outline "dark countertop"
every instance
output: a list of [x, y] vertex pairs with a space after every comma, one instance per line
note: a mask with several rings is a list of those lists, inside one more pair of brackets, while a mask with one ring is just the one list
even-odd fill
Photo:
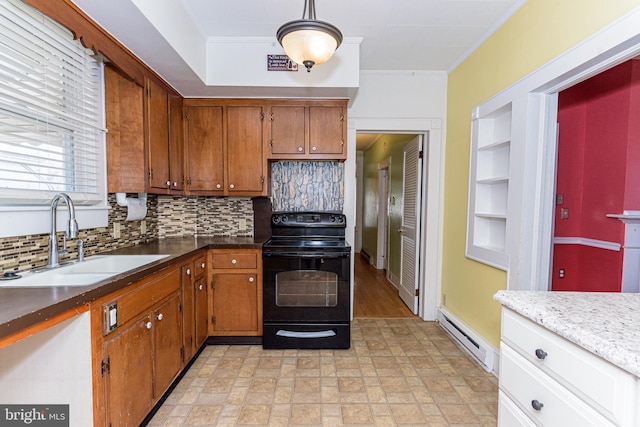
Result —
[[102, 253], [99, 255], [125, 255], [168, 254], [168, 257], [88, 286], [53, 287], [39, 288], [0, 288], [0, 338], [10, 335], [69, 310], [91, 302], [102, 296], [109, 294], [175, 263], [190, 257], [200, 250], [215, 249], [260, 249], [265, 239], [255, 239], [251, 237], [201, 237], [169, 238], [156, 240], [152, 242]]

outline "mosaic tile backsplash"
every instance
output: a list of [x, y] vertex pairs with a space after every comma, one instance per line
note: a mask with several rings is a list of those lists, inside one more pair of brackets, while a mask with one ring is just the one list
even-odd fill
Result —
[[[198, 235], [219, 236], [253, 236], [253, 214], [251, 198], [242, 199], [191, 197], [177, 197], [149, 195], [147, 200], [146, 233], [141, 234], [141, 221], [125, 221], [128, 209], [117, 205], [114, 194], [109, 194], [108, 201], [110, 208], [107, 227], [81, 230], [78, 238], [84, 241], [85, 255], [89, 256], [119, 248], [137, 245], [147, 240], [166, 237], [178, 237]], [[15, 237], [0, 238], [0, 272], [11, 271], [23, 271], [46, 265], [48, 253], [48, 234], [41, 234]], [[68, 253], [59, 257], [63, 261], [77, 258], [76, 238], [67, 242]], [[116, 222], [120, 223], [121, 234], [117, 239], [113, 237], [113, 226]], [[58, 239], [60, 248], [64, 232], [59, 232]], [[245, 229], [241, 230], [243, 224]]]
[[344, 203], [344, 187], [343, 183], [344, 171], [344, 164], [340, 162], [289, 162], [283, 161], [281, 162], [273, 162], [271, 166], [272, 202], [274, 211], [342, 211]]

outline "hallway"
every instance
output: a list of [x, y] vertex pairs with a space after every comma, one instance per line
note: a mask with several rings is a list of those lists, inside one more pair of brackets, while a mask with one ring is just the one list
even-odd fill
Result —
[[402, 301], [399, 296], [396, 288], [387, 280], [384, 270], [378, 270], [371, 266], [361, 254], [357, 253], [354, 256], [354, 303], [353, 312], [354, 318], [398, 318], [415, 317], [409, 309]]

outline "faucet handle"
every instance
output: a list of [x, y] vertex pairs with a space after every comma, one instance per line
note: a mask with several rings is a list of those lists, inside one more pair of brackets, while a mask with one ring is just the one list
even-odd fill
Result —
[[76, 243], [77, 243], [78, 255], [78, 262], [83, 262], [84, 260], [84, 245], [83, 240], [79, 239]]
[[67, 246], [67, 236], [65, 235], [63, 235], [63, 242], [62, 249], [58, 251], [59, 255], [64, 255], [68, 253]]

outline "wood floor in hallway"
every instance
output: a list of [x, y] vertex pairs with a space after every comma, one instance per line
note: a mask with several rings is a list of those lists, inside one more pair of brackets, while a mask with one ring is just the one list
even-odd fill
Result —
[[371, 266], [361, 254], [356, 253], [354, 260], [354, 271], [355, 280], [354, 293], [354, 318], [361, 318], [373, 317], [386, 318], [392, 318], [415, 317], [412, 313], [399, 297], [397, 289], [387, 280], [384, 270], [378, 270]]

